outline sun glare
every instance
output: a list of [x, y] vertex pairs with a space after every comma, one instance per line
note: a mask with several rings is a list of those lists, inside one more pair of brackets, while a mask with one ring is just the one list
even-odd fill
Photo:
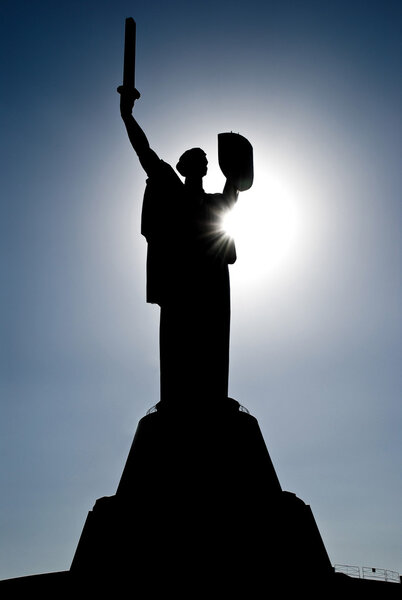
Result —
[[236, 244], [238, 257], [235, 270], [231, 273], [243, 281], [262, 280], [274, 274], [283, 273], [290, 265], [298, 250], [298, 242], [300, 230], [300, 220], [298, 207], [295, 198], [290, 191], [276, 181], [267, 178], [255, 185], [247, 192], [241, 193], [233, 210], [224, 217], [223, 227], [227, 234], [234, 238]]

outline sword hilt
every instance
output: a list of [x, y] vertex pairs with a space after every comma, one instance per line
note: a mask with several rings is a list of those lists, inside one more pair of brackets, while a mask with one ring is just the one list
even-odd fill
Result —
[[140, 92], [135, 88], [133, 87], [129, 88], [125, 85], [121, 85], [117, 87], [117, 91], [120, 95], [124, 94], [128, 96], [132, 96], [132, 97], [134, 101], [140, 98], [141, 96]]

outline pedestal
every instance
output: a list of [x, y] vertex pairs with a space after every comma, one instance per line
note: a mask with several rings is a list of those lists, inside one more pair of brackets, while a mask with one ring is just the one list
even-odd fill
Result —
[[310, 508], [295, 495], [282, 490], [256, 419], [242, 410], [238, 403], [230, 399], [218, 410], [192, 410], [176, 412], [162, 407], [140, 420], [121, 480], [115, 496], [99, 499], [88, 516], [71, 567], [71, 573], [94, 582], [102, 581], [102, 586], [119, 584], [133, 586], [147, 596], [169, 592], [190, 598], [195, 591], [211, 594], [219, 591], [226, 594], [243, 592], [248, 599], [264, 590], [267, 594], [275, 580], [286, 578], [287, 584], [300, 586], [304, 580], [314, 577], [315, 581], [329, 577], [334, 573]]

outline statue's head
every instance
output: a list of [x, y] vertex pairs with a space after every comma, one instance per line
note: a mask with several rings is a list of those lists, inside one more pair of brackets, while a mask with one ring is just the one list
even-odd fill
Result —
[[185, 178], [190, 177], [203, 177], [207, 172], [207, 167], [208, 163], [207, 158], [205, 153], [202, 149], [198, 148], [193, 148], [188, 150], [180, 157], [179, 161], [176, 166], [179, 173]]

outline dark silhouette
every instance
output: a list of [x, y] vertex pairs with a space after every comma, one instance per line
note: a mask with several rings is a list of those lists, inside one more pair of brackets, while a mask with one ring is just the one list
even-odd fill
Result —
[[135, 87], [135, 52], [136, 24], [130, 17], [126, 21], [123, 84], [117, 89], [121, 96], [120, 111], [131, 143], [148, 177], [143, 202], [141, 231], [148, 243], [147, 264], [147, 302], [159, 304], [161, 308], [160, 319], [160, 406], [182, 407], [190, 402], [194, 407], [202, 401], [224, 401], [228, 395], [230, 316], [230, 291], [228, 265], [236, 261], [235, 243], [222, 229], [222, 218], [235, 204], [239, 192], [249, 188], [253, 179], [253, 161], [251, 145], [242, 136], [234, 134], [219, 134], [219, 163], [227, 179], [222, 193], [205, 194], [202, 181], [207, 172], [208, 163], [205, 152], [199, 148], [193, 148], [183, 153], [175, 167], [184, 179], [184, 183], [171, 166], [161, 160], [150, 146], [146, 135], [132, 115], [134, 103], [141, 96]]

